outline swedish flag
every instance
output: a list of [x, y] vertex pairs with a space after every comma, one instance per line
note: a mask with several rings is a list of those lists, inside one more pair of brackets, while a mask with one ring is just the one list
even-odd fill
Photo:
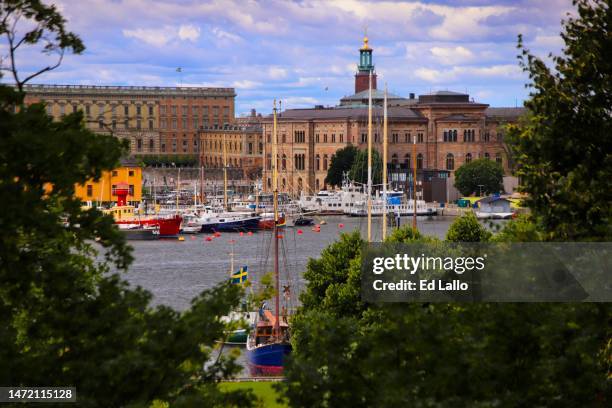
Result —
[[241, 267], [238, 271], [234, 272], [231, 277], [231, 283], [234, 284], [240, 284], [246, 281], [248, 277], [248, 272], [246, 264], [245, 266]]

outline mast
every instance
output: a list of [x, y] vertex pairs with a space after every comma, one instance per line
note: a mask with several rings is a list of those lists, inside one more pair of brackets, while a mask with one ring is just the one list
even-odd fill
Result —
[[372, 73], [370, 70], [369, 77], [369, 86], [368, 109], [368, 136], [367, 134], [368, 142], [368, 168], [367, 191], [368, 198], [367, 199], [367, 241], [370, 242], [372, 241], [371, 226], [372, 218], [371, 214], [372, 198]]
[[413, 157], [413, 201], [414, 205], [413, 212], [413, 229], [416, 230], [417, 228], [417, 205], [416, 182], [417, 167], [416, 150], [416, 133], [413, 140], [413, 147], [412, 151]]
[[153, 181], [153, 206], [153, 212], [156, 213], [156, 208], [157, 203], [156, 196], [156, 179], [154, 176]]
[[227, 188], [227, 158], [226, 139], [226, 135], [224, 131], [223, 136], [223, 166], [224, 188], [224, 192], [223, 203], [224, 209], [225, 211], [229, 211], [228, 205]]
[[176, 204], [176, 212], [178, 215], [179, 209], [179, 205], [180, 187], [180, 166], [178, 169], [177, 185]]
[[387, 233], [387, 159], [388, 161], [387, 154], [388, 121], [387, 102], [387, 84], [385, 83], [384, 103], [383, 114], [383, 182], [383, 203], [382, 226], [382, 241], [384, 241], [386, 237]]
[[273, 118], [272, 153], [272, 177], [274, 220], [273, 234], [274, 246], [274, 264], [275, 286], [275, 321], [274, 334], [278, 340], [280, 337], [279, 322], [280, 324], [279, 307], [280, 298], [279, 293], [280, 286], [279, 269], [279, 259], [278, 236], [278, 192], [277, 169], [277, 162], [276, 158], [277, 152], [277, 115], [276, 100], [274, 101]]

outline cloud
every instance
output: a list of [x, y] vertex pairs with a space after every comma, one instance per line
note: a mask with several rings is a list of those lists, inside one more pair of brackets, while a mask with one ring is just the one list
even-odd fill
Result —
[[474, 57], [473, 52], [466, 48], [462, 46], [457, 46], [455, 47], [432, 47], [430, 50], [431, 54], [441, 63], [445, 65], [450, 65], [459, 64], [472, 61]]
[[256, 88], [262, 85], [260, 82], [253, 81], [249, 80], [237, 80], [232, 83], [232, 86], [239, 89], [251, 89]]
[[213, 27], [211, 31], [215, 37], [222, 41], [233, 42], [240, 42], [243, 40], [242, 39], [239, 35], [228, 32], [223, 30], [218, 27]]
[[268, 70], [268, 74], [270, 78], [275, 80], [279, 79], [283, 79], [287, 77], [287, 70], [283, 68], [279, 67], [270, 67]]
[[194, 42], [200, 37], [200, 30], [198, 27], [191, 25], [182, 25], [178, 27], [166, 26], [159, 28], [148, 28], [126, 29], [122, 31], [125, 37], [137, 39], [147, 44], [157, 47], [162, 47], [175, 40], [188, 41]]
[[509, 64], [507, 65], [480, 66], [456, 66], [449, 69], [438, 69], [422, 67], [415, 70], [414, 73], [416, 77], [425, 81], [433, 83], [451, 83], [455, 81], [471, 78], [493, 78], [520, 79], [522, 72], [518, 66]]

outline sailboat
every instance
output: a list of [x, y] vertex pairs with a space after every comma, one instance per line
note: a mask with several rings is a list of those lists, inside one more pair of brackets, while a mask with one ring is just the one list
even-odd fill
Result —
[[[279, 263], [279, 232], [278, 185], [278, 177], [276, 165], [276, 160], [272, 160], [273, 201], [274, 215], [274, 223], [272, 233], [272, 237], [274, 245], [274, 266], [275, 300], [274, 311], [270, 310], [265, 302], [260, 308], [254, 330], [249, 333], [246, 345], [249, 369], [252, 375], [278, 376], [282, 375], [285, 358], [291, 351], [290, 335], [287, 315], [280, 313], [280, 298], [279, 294], [280, 288]], [[273, 117], [272, 158], [277, 156], [277, 109], [274, 101]]]

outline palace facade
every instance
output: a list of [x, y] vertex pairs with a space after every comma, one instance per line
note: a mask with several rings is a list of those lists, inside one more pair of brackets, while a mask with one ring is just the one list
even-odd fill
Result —
[[45, 102], [48, 113], [56, 118], [79, 110], [83, 110], [85, 123], [93, 131], [107, 134], [111, 133], [120, 138], [130, 140], [130, 154], [136, 155], [151, 154], [165, 154], [198, 155], [200, 150], [199, 139], [199, 130], [203, 127], [230, 125], [234, 120], [235, 92], [233, 88], [113, 86], [65, 85], [25, 85], [26, 103]]
[[[416, 160], [417, 168], [421, 170], [445, 170], [452, 177], [454, 170], [463, 164], [479, 158], [488, 158], [501, 164], [507, 175], [511, 169], [507, 149], [504, 143], [504, 124], [517, 121], [524, 112], [524, 108], [493, 108], [486, 104], [476, 102], [467, 94], [445, 91], [416, 96], [412, 94], [407, 98], [388, 93], [388, 156], [391, 164], [398, 167], [412, 166], [412, 160]], [[297, 195], [303, 192], [310, 193], [328, 188], [324, 181], [333, 155], [339, 149], [349, 145], [354, 145], [361, 149], [367, 149], [369, 77], [372, 73], [373, 124], [372, 129], [373, 145], [380, 152], [382, 148], [383, 106], [384, 92], [376, 88], [376, 74], [372, 60], [372, 50], [365, 37], [363, 46], [360, 50], [360, 61], [355, 79], [355, 94], [341, 99], [337, 107], [316, 106], [310, 109], [291, 109], [280, 112], [277, 117], [277, 167], [279, 171], [279, 190]], [[272, 186], [271, 176], [272, 116], [267, 116], [263, 120], [265, 166], [263, 172], [264, 188], [270, 190]], [[416, 157], [412, 157], [413, 143], [416, 143]]]

